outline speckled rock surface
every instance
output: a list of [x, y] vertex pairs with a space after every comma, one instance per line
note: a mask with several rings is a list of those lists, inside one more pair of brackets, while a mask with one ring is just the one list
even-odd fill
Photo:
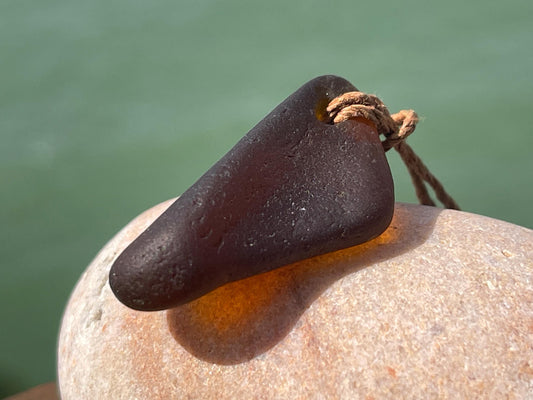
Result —
[[185, 306], [162, 312], [139, 312], [128, 309], [114, 298], [108, 284], [108, 270], [122, 249], [171, 203], [166, 202], [146, 212], [130, 223], [103, 248], [78, 282], [65, 311], [58, 346], [58, 372], [61, 395], [64, 400], [101, 399], [245, 399], [314, 399], [333, 398], [346, 399], [451, 398], [516, 399], [533, 398], [533, 231], [500, 221], [467, 213], [414, 205], [397, 204], [393, 223], [383, 235], [366, 244], [293, 264], [271, 272], [227, 285]]

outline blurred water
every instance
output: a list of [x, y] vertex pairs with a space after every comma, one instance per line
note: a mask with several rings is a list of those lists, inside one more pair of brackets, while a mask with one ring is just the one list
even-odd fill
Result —
[[[0, 294], [3, 305], [0, 314], [0, 397], [54, 378], [55, 342], [62, 309], [77, 278], [102, 245], [121, 227], [144, 208], [181, 193], [271, 109], [302, 84], [317, 75], [330, 73], [344, 76], [362, 90], [377, 93], [391, 109], [413, 108], [425, 118], [410, 142], [465, 210], [532, 227], [533, 173], [532, 147], [533, 103], [533, 2], [523, 1], [372, 2], [268, 1], [114, 1], [4, 0], [0, 4], [0, 255]], [[416, 202], [407, 174], [395, 155], [390, 156], [399, 201]]]

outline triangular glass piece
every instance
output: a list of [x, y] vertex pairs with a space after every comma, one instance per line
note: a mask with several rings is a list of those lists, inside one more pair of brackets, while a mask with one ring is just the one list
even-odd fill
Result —
[[285, 100], [259, 123], [177, 200], [117, 258], [110, 271], [110, 285], [117, 298], [127, 306], [140, 310], [160, 310], [186, 303], [226, 283], [254, 275], [310, 257], [363, 243], [381, 234], [389, 225], [393, 214], [394, 198], [392, 176], [376, 129], [368, 122], [351, 120], [333, 125], [326, 121], [326, 106], [335, 96], [357, 89], [344, 79], [333, 76], [323, 76], [310, 81]]

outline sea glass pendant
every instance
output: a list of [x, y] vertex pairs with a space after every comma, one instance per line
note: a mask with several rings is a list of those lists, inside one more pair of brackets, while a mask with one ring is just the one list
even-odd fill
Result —
[[341, 94], [357, 89], [344, 79], [334, 76], [322, 76], [307, 83], [286, 99], [252, 129], [220, 160], [166, 210], [156, 221], [123, 251], [113, 264], [109, 277], [111, 288], [118, 299], [131, 308], [148, 311], [170, 308], [190, 301], [226, 283], [268, 271], [300, 260], [363, 243], [381, 234], [390, 224], [394, 207], [394, 193], [391, 172], [375, 127], [366, 120], [349, 120], [335, 125], [327, 121], [326, 108], [331, 100]]

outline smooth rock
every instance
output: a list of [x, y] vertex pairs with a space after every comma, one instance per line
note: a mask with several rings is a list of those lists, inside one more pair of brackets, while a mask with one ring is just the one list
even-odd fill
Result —
[[57, 386], [55, 382], [51, 382], [39, 385], [25, 391], [6, 398], [3, 400], [59, 400]]
[[103, 399], [325, 399], [413, 399], [446, 398], [520, 399], [533, 398], [533, 231], [501, 221], [468, 213], [415, 205], [397, 204], [391, 225], [382, 235], [365, 244], [320, 256], [226, 285], [192, 302], [167, 311], [147, 312], [134, 311], [121, 304], [112, 294], [108, 282], [109, 269], [118, 254], [172, 203], [166, 202], [147, 211], [131, 222], [102, 249], [78, 282], [64, 314], [58, 345], [58, 374], [62, 400]]

